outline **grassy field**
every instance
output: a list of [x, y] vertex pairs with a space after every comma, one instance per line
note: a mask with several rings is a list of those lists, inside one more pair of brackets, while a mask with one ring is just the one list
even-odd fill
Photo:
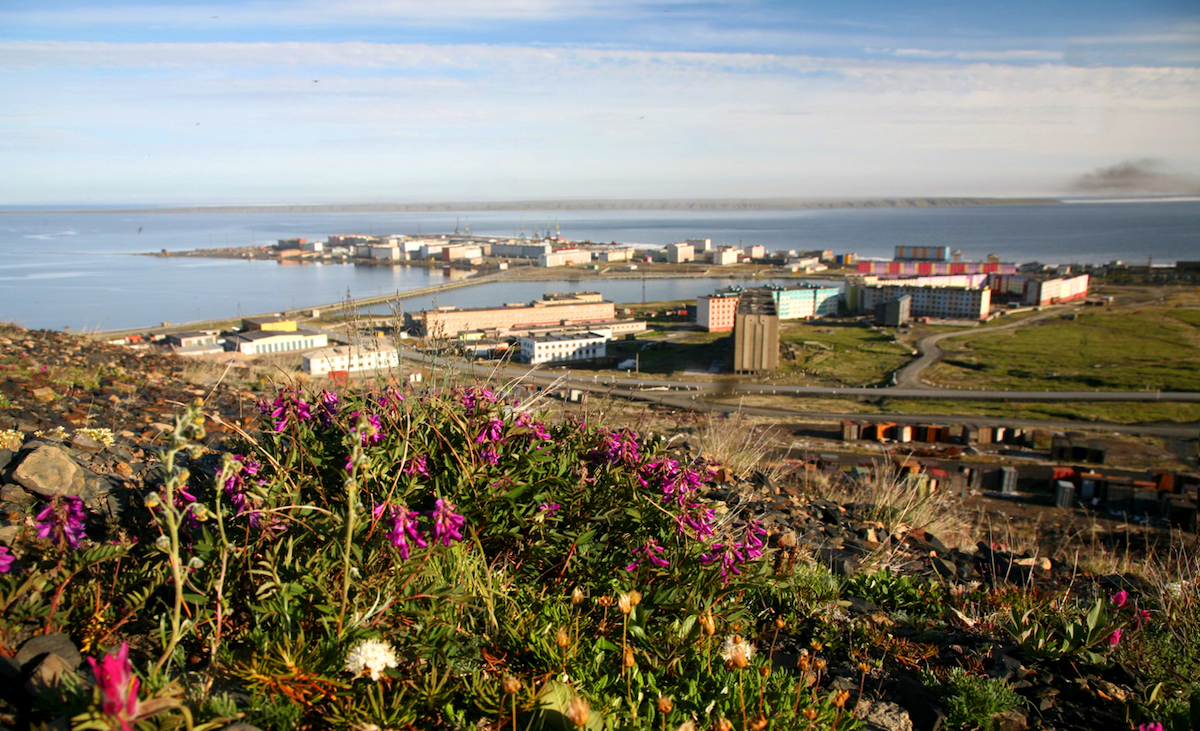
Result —
[[1052, 319], [1024, 328], [942, 341], [948, 357], [927, 372], [926, 378], [933, 383], [950, 386], [968, 385], [975, 388], [1034, 390], [1133, 390], [1200, 391], [1200, 299], [1195, 292], [1176, 292], [1161, 302], [1125, 309], [1081, 309], [1076, 320]]
[[884, 383], [892, 372], [911, 360], [911, 349], [894, 341], [890, 334], [868, 327], [858, 322], [832, 321], [820, 321], [809, 323], [794, 322], [781, 324], [781, 344], [782, 352], [779, 375], [775, 382], [792, 385], [838, 385], [861, 386]]

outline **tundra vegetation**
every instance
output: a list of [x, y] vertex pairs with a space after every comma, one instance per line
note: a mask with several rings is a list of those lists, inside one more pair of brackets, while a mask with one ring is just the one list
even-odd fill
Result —
[[[881, 697], [889, 677], [918, 673], [957, 728], [988, 728], [996, 717], [1040, 702], [1017, 692], [1015, 675], [989, 680], [985, 666], [1003, 649], [1029, 668], [1089, 679], [1120, 662], [1140, 691], [1106, 696], [1124, 722], [1182, 729], [1200, 712], [1200, 572], [1195, 554], [1180, 550], [1147, 559], [1136, 590], [1113, 592], [1083, 575], [1050, 591], [1000, 579], [985, 583], [893, 570], [886, 547], [871, 558], [875, 569], [838, 577], [798, 542], [795, 533], [720, 495], [736, 489], [737, 477], [766, 469], [745, 437], [721, 428], [697, 433], [694, 447], [601, 421], [588, 411], [551, 419], [538, 406], [496, 386], [435, 384], [419, 390], [378, 387], [341, 392], [288, 386], [259, 403], [259, 425], [228, 444], [208, 445], [201, 405], [182, 411], [161, 454], [161, 480], [129, 498], [118, 518], [103, 521], [74, 497], [50, 497], [29, 505], [18, 537], [0, 550], [0, 652], [9, 657], [32, 636], [65, 632], [88, 658], [88, 669], [37, 691], [33, 706], [12, 709], [6, 722], [47, 726], [60, 718], [76, 729], [221, 728], [239, 719], [265, 729], [351, 728], [602, 729], [863, 729], [857, 703]], [[946, 503], [918, 501], [899, 482], [865, 484], [845, 497], [867, 503], [878, 531], [901, 537], [946, 516]], [[819, 488], [775, 465], [768, 475], [801, 491]]]

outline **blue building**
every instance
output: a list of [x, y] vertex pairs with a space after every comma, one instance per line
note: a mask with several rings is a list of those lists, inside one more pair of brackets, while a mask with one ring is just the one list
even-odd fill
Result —
[[776, 304], [776, 310], [781, 320], [807, 319], [837, 315], [840, 292], [839, 288], [812, 284], [803, 284], [798, 286], [786, 287], [775, 285], [769, 287]]

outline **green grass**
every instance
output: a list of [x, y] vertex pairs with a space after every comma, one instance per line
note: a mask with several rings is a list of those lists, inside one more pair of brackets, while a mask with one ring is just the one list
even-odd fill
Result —
[[948, 354], [945, 360], [927, 371], [927, 379], [934, 383], [1011, 390], [1135, 390], [1200, 391], [1200, 311], [1170, 307], [1146, 307], [1140, 310], [1098, 310], [1081, 312], [1077, 320], [1051, 319], [1026, 328], [949, 339], [941, 344]]
[[[868, 385], [886, 382], [890, 373], [911, 361], [911, 349], [894, 341], [891, 335], [878, 331], [856, 322], [820, 321], [811, 323], [782, 323], [780, 337], [783, 351], [778, 382], [797, 385]], [[816, 346], [810, 343], [820, 343], [828, 348]], [[795, 352], [795, 360], [789, 357], [790, 352]]]

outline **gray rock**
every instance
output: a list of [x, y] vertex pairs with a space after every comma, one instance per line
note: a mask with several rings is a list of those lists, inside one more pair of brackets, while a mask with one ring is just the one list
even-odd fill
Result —
[[71, 439], [71, 446], [83, 452], [99, 452], [105, 447], [85, 434], [76, 432]]
[[1023, 731], [1028, 728], [1028, 720], [1026, 715], [1017, 709], [1013, 709], [997, 715], [993, 719], [993, 723], [992, 728], [996, 731]]
[[872, 731], [913, 731], [913, 724], [908, 712], [898, 704], [886, 701], [875, 701], [861, 700], [855, 710], [855, 715], [864, 721], [868, 729]]
[[56, 446], [44, 445], [38, 447], [25, 456], [13, 472], [13, 481], [31, 491], [46, 497], [65, 496], [78, 496], [84, 485], [83, 470], [69, 455], [65, 450]]
[[52, 699], [56, 698], [61, 699], [66, 689], [80, 686], [81, 680], [74, 666], [57, 654], [47, 654], [38, 662], [29, 675], [24, 688], [31, 696]]
[[17, 504], [23, 506], [28, 506], [35, 503], [36, 499], [26, 491], [20, 487], [15, 485], [5, 485], [0, 488], [0, 502]]
[[28, 668], [29, 664], [41, 656], [49, 654], [55, 655], [66, 661], [69, 666], [73, 668], [82, 663], [82, 656], [66, 633], [55, 633], [34, 636], [21, 645], [16, 654], [16, 660], [24, 668]]

